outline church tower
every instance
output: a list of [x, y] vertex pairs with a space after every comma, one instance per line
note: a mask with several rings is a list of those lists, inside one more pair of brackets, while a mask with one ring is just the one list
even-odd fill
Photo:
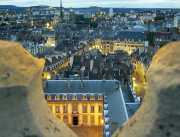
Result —
[[60, 23], [64, 22], [63, 21], [63, 13], [62, 4], [62, 0], [60, 0]]

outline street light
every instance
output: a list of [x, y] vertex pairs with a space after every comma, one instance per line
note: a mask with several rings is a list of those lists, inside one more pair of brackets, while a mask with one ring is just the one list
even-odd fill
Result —
[[133, 82], [135, 79], [136, 78], [133, 78]]

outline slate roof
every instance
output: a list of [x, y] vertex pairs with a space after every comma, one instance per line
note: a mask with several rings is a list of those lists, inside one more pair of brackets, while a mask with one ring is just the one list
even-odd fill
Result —
[[126, 107], [128, 114], [129, 119], [132, 115], [134, 115], [134, 114], [140, 106], [140, 103], [126, 103]]
[[136, 43], [140, 38], [141, 41], [145, 41], [145, 38], [144, 33], [135, 31], [119, 31], [117, 35], [116, 36], [116, 41], [119, 37], [120, 41], [124, 41], [124, 39], [128, 39], [126, 40], [130, 39], [131, 41], [133, 38]]
[[[92, 94], [96, 97], [95, 101], [97, 101], [97, 98], [100, 94], [104, 96], [107, 96], [108, 107], [109, 113], [108, 111], [109, 121], [110, 123], [115, 122], [113, 123], [117, 122], [119, 128], [128, 118], [128, 116], [130, 116], [138, 109], [138, 105], [128, 104], [124, 104], [128, 102], [127, 95], [122, 95], [126, 92], [123, 92], [120, 88], [116, 89], [115, 88], [115, 82], [119, 82], [116, 80], [83, 80], [83, 86], [81, 89], [81, 81], [79, 80], [71, 80], [70, 83], [70, 88], [68, 88], [68, 81], [66, 80], [49, 80], [51, 81], [47, 81], [46, 88], [44, 88], [45, 98], [47, 98], [47, 95], [51, 95], [53, 99], [54, 99], [55, 95], [60, 95], [60, 101], [62, 101], [62, 96], [66, 94], [68, 98], [68, 101], [72, 101], [72, 96], [76, 94], [78, 99], [76, 100], [78, 101], [82, 100], [82, 96], [86, 94], [89, 102], [89, 98]], [[128, 95], [130, 96], [132, 96], [133, 95]], [[51, 100], [54, 101], [56, 101], [55, 100]]]

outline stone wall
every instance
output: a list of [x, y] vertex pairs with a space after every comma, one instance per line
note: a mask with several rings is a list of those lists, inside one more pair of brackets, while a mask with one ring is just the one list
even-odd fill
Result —
[[23, 48], [19, 43], [15, 43], [0, 41], [0, 94], [1, 92], [0, 101], [0, 136], [3, 137], [73, 137], [78, 136], [70, 130], [63, 122], [54, 116], [50, 110], [44, 97], [44, 93], [41, 84], [42, 72], [45, 61], [42, 59], [38, 59], [34, 57]]

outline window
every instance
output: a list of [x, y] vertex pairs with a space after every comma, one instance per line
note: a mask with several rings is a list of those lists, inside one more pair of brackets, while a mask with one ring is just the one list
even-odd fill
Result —
[[83, 106], [83, 113], [87, 113], [87, 106]]
[[51, 95], [48, 95], [47, 98], [47, 100], [52, 100], [52, 99]]
[[68, 111], [67, 110], [67, 106], [63, 106], [63, 113], [67, 113]]
[[99, 95], [98, 98], [98, 100], [103, 100], [103, 96], [101, 95]]
[[91, 113], [94, 113], [94, 106], [91, 106]]
[[102, 106], [99, 106], [99, 113], [102, 113]]
[[49, 106], [49, 107], [52, 112], [52, 106]]
[[90, 98], [90, 100], [95, 100], [95, 96], [93, 95], [91, 95]]
[[82, 100], [87, 100], [87, 96], [85, 95], [83, 95], [82, 98]]
[[58, 114], [57, 118], [61, 119], [59, 115]]
[[87, 123], [87, 116], [83, 116], [83, 123]]
[[59, 95], [56, 95], [55, 98], [55, 100], [60, 100], [60, 99]]
[[91, 116], [91, 123], [94, 123], [94, 116]]
[[63, 100], [67, 100], [67, 96], [65, 95], [63, 95]]
[[72, 98], [72, 100], [77, 100], [77, 96], [75, 95], [73, 95]]
[[59, 113], [60, 111], [60, 107], [58, 106], [56, 106], [56, 113]]
[[77, 114], [77, 106], [73, 106], [73, 114]]
[[65, 116], [63, 117], [64, 123], [68, 123], [68, 116]]
[[101, 116], [98, 116], [98, 123], [101, 123]]

